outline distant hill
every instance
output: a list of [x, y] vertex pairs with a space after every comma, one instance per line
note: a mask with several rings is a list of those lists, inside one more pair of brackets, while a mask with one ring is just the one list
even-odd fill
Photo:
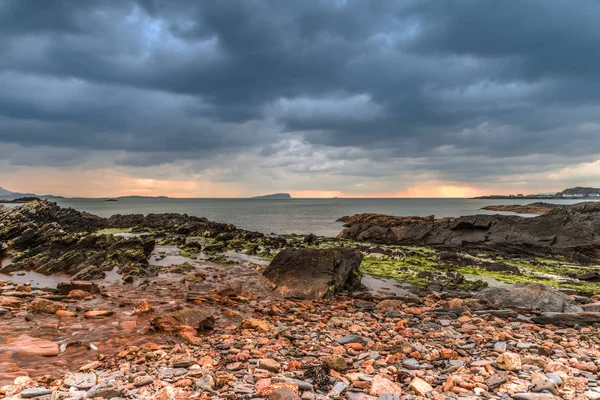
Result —
[[596, 199], [600, 198], [600, 188], [584, 187], [575, 187], [573, 188], [569, 188], [557, 193], [534, 194], [526, 195], [521, 194], [513, 195], [493, 195], [477, 197], [475, 199], [560, 199], [583, 198], [589, 198]]
[[290, 199], [292, 198], [290, 194], [286, 193], [274, 193], [276, 194], [271, 194], [259, 196], [251, 197], [251, 199]]
[[31, 198], [36, 197], [44, 199], [52, 199], [63, 198], [62, 196], [48, 195], [40, 195], [32, 193], [24, 193], [12, 192], [4, 188], [0, 187], [0, 199], [7, 200], [13, 200], [21, 198]]
[[584, 187], [575, 187], [573, 188], [566, 189], [561, 192], [557, 193], [558, 196], [566, 196], [583, 197], [587, 197], [594, 196], [592, 197], [600, 196], [600, 188]]

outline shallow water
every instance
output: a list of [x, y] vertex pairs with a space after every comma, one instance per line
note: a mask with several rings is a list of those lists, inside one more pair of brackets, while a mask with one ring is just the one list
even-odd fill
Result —
[[0, 274], [0, 280], [12, 281], [12, 283], [19, 284], [31, 283], [31, 288], [56, 288], [58, 283], [69, 280], [69, 275], [45, 275], [32, 271], [17, 271], [12, 275], [4, 274]]
[[[278, 200], [238, 199], [124, 199], [114, 202], [107, 202], [102, 199], [61, 199], [55, 200], [59, 205], [89, 212], [104, 217], [119, 214], [178, 213], [207, 218], [214, 221], [231, 223], [240, 228], [267, 233], [290, 233], [305, 234], [312, 233], [325, 236], [336, 236], [344, 225], [336, 220], [342, 216], [360, 213], [381, 213], [395, 215], [450, 217], [478, 214], [512, 214], [482, 210], [482, 207], [493, 204], [528, 204], [540, 200], [525, 200], [521, 199], [501, 200], [467, 199], [345, 199], [338, 199], [300, 199]], [[546, 202], [561, 204], [574, 204], [582, 200], [546, 200]]]

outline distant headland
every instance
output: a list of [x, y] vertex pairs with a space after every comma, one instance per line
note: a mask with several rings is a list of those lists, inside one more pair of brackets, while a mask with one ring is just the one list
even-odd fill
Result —
[[600, 199], [600, 188], [584, 187], [574, 187], [555, 193], [530, 194], [528, 195], [519, 194], [513, 195], [494, 195], [475, 197], [475, 199], [572, 199], [589, 198]]
[[273, 194], [269, 194], [267, 195], [257, 196], [251, 197], [251, 199], [290, 199], [292, 198], [290, 194], [288, 193], [277, 193]]

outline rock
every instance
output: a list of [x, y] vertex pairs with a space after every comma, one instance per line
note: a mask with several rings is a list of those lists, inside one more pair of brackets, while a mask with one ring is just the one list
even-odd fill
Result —
[[434, 389], [433, 388], [428, 382], [427, 382], [420, 378], [416, 377], [411, 381], [411, 382], [408, 387], [408, 390], [413, 392], [414, 393], [418, 396], [425, 396]]
[[80, 290], [92, 294], [100, 294], [100, 289], [95, 283], [86, 281], [67, 281], [65, 282], [60, 282], [57, 284], [57, 288], [60, 294], [67, 295], [74, 290]]
[[582, 305], [583, 311], [588, 312], [600, 312], [600, 302], [594, 302], [592, 303], [584, 304]]
[[269, 395], [268, 399], [271, 400], [301, 400], [301, 398], [295, 393], [291, 390], [284, 388], [277, 388]]
[[500, 355], [496, 360], [499, 369], [507, 371], [516, 371], [521, 369], [521, 359], [519, 355], [515, 353], [506, 352]]
[[0, 306], [0, 316], [2, 316], [8, 313], [9, 311], [9, 310], [5, 308], [1, 308]]
[[120, 397], [123, 391], [122, 389], [115, 380], [108, 380], [94, 386], [87, 392], [86, 397], [89, 398], [96, 398], [100, 397], [108, 399], [115, 397]]
[[478, 297], [486, 301], [495, 308], [518, 308], [530, 310], [538, 310], [546, 312], [578, 312], [582, 311], [581, 306], [564, 293], [541, 284], [535, 283], [529, 284], [516, 284], [509, 287], [498, 287], [486, 289], [480, 292]]
[[185, 308], [185, 309], [173, 312], [167, 315], [155, 317], [151, 322], [151, 324], [154, 329], [169, 332], [177, 332], [186, 327], [190, 327], [197, 330], [213, 329], [215, 320], [211, 312], [204, 309], [194, 308]]
[[515, 393], [510, 397], [514, 400], [554, 400], [555, 398], [554, 396], [550, 394], [536, 393]]
[[589, 390], [585, 392], [584, 393], [584, 397], [585, 395], [587, 399], [592, 400], [600, 400], [600, 393], [593, 391]]
[[80, 300], [85, 299], [91, 296], [91, 293], [78, 289], [73, 289], [75, 290], [70, 291], [67, 297], [67, 298]]
[[532, 381], [530, 388], [531, 392], [538, 393], [545, 391], [549, 391], [555, 395], [559, 395], [558, 387], [556, 383], [552, 380], [546, 377], [538, 378]]
[[348, 387], [347, 386], [346, 384], [342, 382], [337, 382], [329, 393], [327, 397], [334, 398], [339, 398], [344, 390]]
[[90, 319], [95, 319], [108, 317], [114, 315], [113, 311], [107, 310], [97, 310], [93, 311], [88, 311], [84, 313], [85, 318]]
[[148, 385], [153, 383], [155, 381], [154, 380], [151, 376], [147, 375], [142, 375], [144, 376], [139, 376], [134, 379], [133, 384], [136, 387], [140, 387]]
[[150, 303], [145, 300], [142, 300], [136, 307], [134, 311], [134, 314], [138, 315], [140, 314], [149, 313], [155, 310], [153, 308], [150, 304]]
[[569, 325], [588, 325], [596, 323], [600, 323], [600, 312], [570, 312], [566, 313], [554, 312], [547, 312], [533, 318], [531, 319], [535, 322], [541, 324], [552, 324], [556, 325], [560, 324]]
[[247, 319], [243, 321], [242, 322], [240, 326], [243, 329], [251, 329], [256, 330], [260, 332], [265, 333], [269, 331], [274, 328], [274, 327], [267, 322], [267, 321], [255, 319]]
[[346, 335], [340, 338], [334, 340], [339, 344], [344, 345], [354, 343], [358, 343], [364, 345], [366, 345], [367, 341], [360, 336], [359, 335], [349, 334], [351, 335]]
[[342, 371], [348, 368], [348, 365], [346, 361], [342, 356], [333, 354], [335, 355], [332, 355], [326, 356], [321, 359], [324, 364], [328, 367], [337, 371]]
[[214, 379], [213, 379], [211, 375], [204, 375], [196, 380], [194, 384], [194, 387], [196, 390], [211, 391], [215, 385]]
[[278, 372], [281, 368], [281, 364], [273, 359], [265, 358], [264, 359], [260, 359], [258, 363], [258, 368], [264, 369], [273, 372]]
[[59, 345], [56, 343], [48, 340], [26, 336], [21, 336], [17, 338], [8, 338], [5, 343], [7, 347], [16, 353], [25, 356], [36, 356], [51, 357], [59, 355]]
[[64, 381], [64, 385], [70, 387], [74, 387], [78, 389], [82, 389], [86, 390], [91, 388], [96, 385], [97, 381], [95, 373], [75, 373], [77, 374], [69, 375]]
[[280, 294], [286, 297], [313, 299], [321, 299], [343, 289], [353, 290], [360, 286], [359, 266], [362, 260], [362, 255], [360, 251], [348, 248], [318, 249], [302, 248], [298, 249], [288, 248], [279, 252], [264, 272], [264, 276], [269, 280]]
[[401, 397], [402, 393], [402, 389], [396, 384], [388, 379], [383, 377], [379, 375], [375, 375], [372, 382], [370, 391], [369, 393], [373, 396], [379, 396], [385, 393], [391, 393]]
[[377, 214], [358, 214], [351, 217], [344, 217], [339, 219], [347, 224], [337, 237], [341, 239], [350, 239], [381, 244], [409, 244], [458, 246], [485, 244], [487, 246], [500, 245], [511, 245], [512, 250], [520, 248], [526, 249], [534, 247], [539, 248], [548, 247], [565, 249], [571, 247], [597, 243], [596, 232], [600, 232], [600, 202], [585, 202], [574, 205], [555, 208], [543, 215], [533, 218], [526, 218], [509, 215], [473, 215], [456, 218], [412, 217], [402, 217]]
[[66, 310], [66, 304], [61, 302], [54, 301], [41, 298], [35, 298], [29, 305], [30, 309], [37, 311], [51, 314], [55, 314], [59, 310]]
[[218, 295], [225, 297], [236, 297], [242, 295], [244, 291], [243, 288], [243, 284], [241, 280], [234, 280], [234, 281], [227, 283], [223, 288], [218, 291], [217, 292]]
[[555, 382], [557, 386], [562, 386], [563, 382], [561, 378], [555, 373], [547, 373], [546, 376], [548, 378]]
[[65, 318], [71, 318], [76, 317], [78, 316], [74, 313], [66, 310], [59, 310], [54, 314], [58, 317]]
[[43, 388], [28, 388], [23, 390], [20, 394], [22, 398], [32, 398], [50, 395], [53, 393], [52, 390], [47, 389]]

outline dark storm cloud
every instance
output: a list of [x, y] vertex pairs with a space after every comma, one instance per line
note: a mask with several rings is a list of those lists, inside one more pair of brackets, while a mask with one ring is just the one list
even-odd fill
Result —
[[[286, 153], [278, 150], [291, 137], [301, 139], [314, 149], [348, 147], [360, 149], [362, 157], [379, 162], [400, 157], [427, 158], [429, 167], [458, 177], [472, 174], [453, 167], [453, 160], [484, 156], [490, 160], [541, 153], [585, 157], [599, 153], [600, 93], [600, 1], [582, 0], [575, 5], [564, 1], [365, 1], [355, 0], [307, 1], [251, 0], [229, 1], [39, 1], [5, 0], [0, 7], [0, 142], [30, 147], [45, 146], [89, 152], [105, 151], [122, 152], [116, 163], [141, 166], [256, 150], [264, 158]], [[503, 174], [503, 163], [490, 163], [490, 169], [481, 168], [481, 175]], [[289, 171], [316, 171], [298, 165]], [[43, 158], [50, 166], [57, 157]]]

